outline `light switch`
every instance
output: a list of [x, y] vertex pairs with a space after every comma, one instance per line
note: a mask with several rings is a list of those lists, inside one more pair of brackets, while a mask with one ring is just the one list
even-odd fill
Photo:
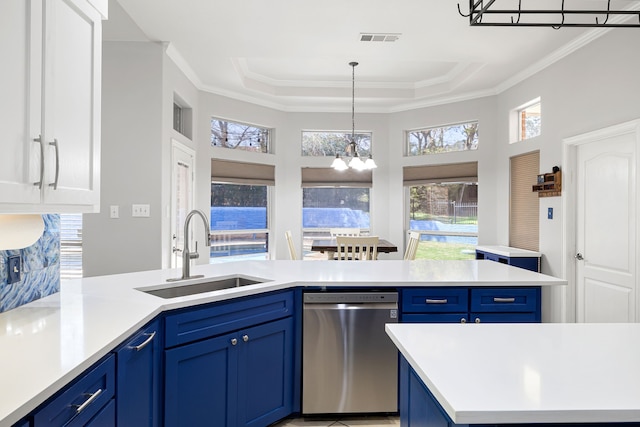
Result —
[[548, 210], [548, 219], [553, 219], [553, 208], [549, 207]]
[[132, 217], [150, 217], [150, 205], [146, 204], [133, 204], [132, 207]]

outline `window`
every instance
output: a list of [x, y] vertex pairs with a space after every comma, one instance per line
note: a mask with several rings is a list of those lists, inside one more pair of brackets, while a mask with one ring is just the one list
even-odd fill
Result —
[[510, 208], [509, 241], [510, 246], [529, 250], [538, 251], [539, 241], [539, 201], [537, 193], [532, 191], [532, 185], [537, 182], [537, 175], [539, 171], [539, 151], [533, 152], [510, 158], [510, 174], [511, 178], [510, 189]]
[[173, 105], [173, 129], [180, 133], [183, 133], [183, 119], [182, 115], [183, 115], [182, 107], [175, 103]]
[[371, 171], [358, 171], [348, 170], [339, 172], [329, 168], [303, 168], [301, 174], [302, 178], [303, 206], [302, 218], [303, 234], [303, 259], [326, 259], [326, 255], [311, 250], [314, 239], [330, 238], [330, 228], [359, 228], [362, 234], [368, 234], [370, 230], [370, 206], [372, 175]]
[[[351, 140], [351, 132], [322, 131], [302, 131], [302, 156], [327, 156], [344, 155]], [[354, 137], [359, 156], [364, 157], [371, 155], [371, 133], [355, 133]]]
[[70, 279], [83, 277], [82, 254], [82, 239], [83, 219], [82, 214], [60, 214], [60, 279]]
[[192, 123], [193, 111], [183, 99], [178, 95], [174, 93], [173, 102], [173, 129], [177, 132], [190, 139], [191, 139], [193, 126]]
[[211, 163], [212, 180], [211, 187], [211, 211], [210, 222], [211, 232], [210, 263], [250, 259], [267, 259], [269, 254], [268, 240], [269, 236], [269, 200], [270, 188], [274, 183], [274, 167], [269, 165], [244, 163], [213, 159]]
[[541, 106], [540, 97], [524, 105], [519, 107], [514, 110], [512, 118], [512, 127], [516, 127], [512, 131], [511, 142], [523, 141], [541, 135]]
[[451, 260], [474, 259], [478, 232], [478, 203], [477, 162], [430, 166], [404, 167], [404, 183], [408, 193], [408, 231], [420, 232], [421, 237], [415, 259], [428, 259]]
[[434, 127], [409, 131], [406, 132], [407, 151], [407, 156], [415, 156], [460, 151], [476, 150], [478, 146], [478, 122], [469, 122], [467, 123], [455, 124], [446, 126]]
[[266, 128], [214, 118], [211, 119], [211, 146], [257, 152], [268, 153], [270, 149], [270, 140], [271, 130]]

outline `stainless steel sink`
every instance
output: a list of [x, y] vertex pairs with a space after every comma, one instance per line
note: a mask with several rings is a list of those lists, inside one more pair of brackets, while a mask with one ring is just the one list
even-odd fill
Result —
[[233, 288], [262, 283], [268, 280], [257, 278], [253, 278], [241, 276], [232, 276], [195, 284], [175, 285], [165, 286], [161, 288], [145, 289], [137, 289], [140, 291], [166, 299], [191, 295]]

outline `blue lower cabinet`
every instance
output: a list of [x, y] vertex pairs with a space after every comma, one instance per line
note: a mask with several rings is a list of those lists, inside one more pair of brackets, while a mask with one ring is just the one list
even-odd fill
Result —
[[[113, 399], [103, 408], [86, 424], [83, 425], [86, 427], [112, 427], [116, 425], [116, 404], [114, 399]], [[72, 427], [76, 426], [76, 424], [70, 424], [67, 426]], [[81, 426], [83, 424], [77, 424], [77, 426]]]
[[293, 373], [294, 351], [294, 322], [292, 317], [280, 320], [245, 330], [240, 335], [242, 342], [239, 348], [237, 425], [249, 427], [267, 426], [287, 416], [293, 412]]
[[161, 425], [160, 421], [161, 417], [160, 408], [162, 347], [161, 342], [162, 336], [159, 320], [155, 320], [137, 333], [129, 340], [116, 350], [117, 374], [116, 388], [117, 404], [117, 427], [157, 427]]
[[165, 426], [214, 426], [218, 427], [253, 426], [268, 426], [292, 413], [293, 389], [293, 319], [289, 317], [254, 327], [170, 349], [165, 351], [165, 383], [164, 416]]

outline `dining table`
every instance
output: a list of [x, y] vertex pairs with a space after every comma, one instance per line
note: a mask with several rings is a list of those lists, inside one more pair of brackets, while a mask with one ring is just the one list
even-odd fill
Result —
[[[334, 260], [334, 256], [337, 251], [337, 242], [336, 238], [328, 238], [326, 239], [314, 239], [311, 248], [312, 251], [318, 251], [322, 253], [327, 253], [327, 260]], [[398, 252], [397, 246], [388, 241], [384, 239], [379, 239], [377, 246], [377, 253], [389, 253]]]

